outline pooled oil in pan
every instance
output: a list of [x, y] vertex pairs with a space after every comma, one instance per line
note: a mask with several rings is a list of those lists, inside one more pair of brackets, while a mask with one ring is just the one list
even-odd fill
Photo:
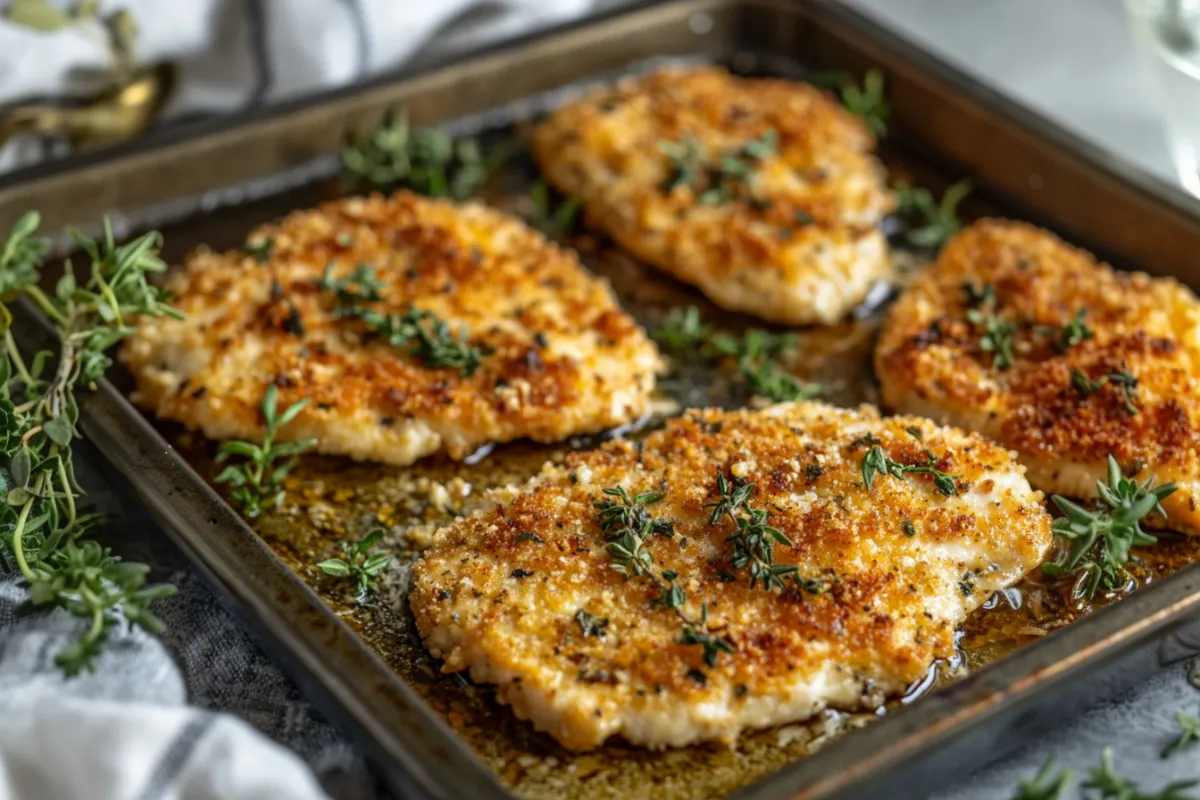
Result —
[[[587, 448], [612, 435], [641, 436], [685, 408], [707, 406], [735, 408], [751, 403], [734, 372], [696, 360], [671, 360], [670, 373], [660, 379], [655, 413], [626, 430], [550, 446], [521, 442], [484, 449], [462, 463], [434, 457], [403, 468], [306, 455], [286, 482], [287, 494], [281, 510], [267, 512], [251, 524], [273, 550], [412, 686], [417, 689], [511, 790], [521, 797], [572, 800], [619, 797], [691, 800], [725, 795], [819, 749], [822, 745], [1047, 634], [1115, 597], [1100, 598], [1089, 608], [1070, 600], [1070, 587], [1043, 584], [1036, 572], [1012, 589], [999, 593], [968, 619], [961, 632], [957, 657], [934, 665], [926, 677], [875, 713], [827, 711], [805, 724], [791, 724], [743, 736], [734, 747], [708, 744], [653, 752], [614, 741], [586, 754], [570, 752], [495, 701], [491, 689], [458, 675], [444, 675], [419, 638], [406, 603], [410, 566], [441, 524], [493, 504], [498, 490], [521, 484], [572, 449]], [[823, 384], [822, 399], [844, 407], [878, 399], [870, 362], [875, 335], [891, 293], [883, 286], [872, 303], [841, 326], [799, 330], [792, 369], [800, 377]], [[671, 308], [697, 306], [704, 320], [734, 332], [762, 325], [753, 319], [717, 309], [698, 292], [630, 259], [602, 240], [583, 233], [566, 242], [578, 250], [586, 266], [611, 282], [624, 308], [650, 331], [660, 326]], [[388, 531], [379, 545], [396, 554], [377, 594], [360, 603], [349, 584], [323, 575], [314, 564], [340, 554], [340, 544], [357, 540], [375, 526]], [[1138, 549], [1130, 572], [1144, 585], [1200, 558], [1200, 540], [1165, 533], [1158, 546]], [[515, 156], [498, 182], [502, 189], [488, 200], [511, 211], [522, 213], [533, 171], [526, 156]], [[212, 461], [216, 445], [174, 426], [162, 426], [199, 473], [211, 481], [216, 473]], [[900, 275], [911, 274], [923, 261], [900, 248], [896, 253]], [[528, 134], [517, 125], [502, 136], [519, 141]], [[893, 174], [905, 174], [909, 165], [892, 163]]]

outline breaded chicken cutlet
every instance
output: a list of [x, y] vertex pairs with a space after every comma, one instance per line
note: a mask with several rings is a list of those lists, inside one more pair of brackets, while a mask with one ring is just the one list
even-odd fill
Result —
[[352, 197], [291, 214], [250, 234], [251, 252], [195, 252], [167, 286], [185, 320], [145, 319], [120, 354], [138, 379], [134, 400], [166, 419], [181, 421], [215, 439], [263, 437], [259, 408], [268, 383], [279, 386], [280, 407], [306, 397], [311, 403], [283, 432], [285, 439], [318, 438], [320, 452], [403, 465], [440, 450], [460, 459], [485, 444], [524, 437], [549, 442], [630, 422], [647, 413], [659, 359], [656, 349], [636, 323], [619, 308], [608, 286], [585, 271], [575, 257], [512, 217], [477, 203], [456, 204], [401, 192], [392, 197]]
[[969, 227], [946, 245], [934, 266], [922, 273], [889, 312], [874, 359], [885, 405], [904, 413], [919, 414], [981, 432], [1017, 452], [1034, 484], [1045, 491], [1090, 499], [1096, 481], [1105, 478], [1107, 455], [1112, 454], [1128, 475], [1178, 483], [1179, 490], [1162, 502], [1172, 527], [1200, 534], [1196, 503], [1200, 493], [1200, 306], [1195, 295], [1177, 281], [1115, 271], [1046, 231], [1024, 223], [986, 219]]
[[[496, 684], [499, 700], [571, 749], [592, 749], [616, 734], [637, 745], [666, 748], [704, 740], [732, 741], [743, 730], [805, 719], [825, 708], [872, 708], [924, 676], [934, 660], [953, 655], [955, 627], [996, 590], [1013, 583], [1040, 563], [1051, 542], [1050, 518], [1009, 452], [980, 437], [913, 417], [881, 418], [869, 406], [854, 412], [817, 403], [775, 405], [761, 412], [692, 411], [639, 443], [615, 441], [550, 468], [507, 504], [444, 528], [415, 566], [410, 605], [425, 643], [448, 671], [469, 670], [474, 680]], [[885, 458], [911, 468], [897, 478]], [[864, 484], [864, 461], [881, 468]], [[732, 536], [735, 518], [747, 522], [740, 536]]]
[[536, 130], [532, 150], [543, 173], [558, 190], [582, 199], [586, 220], [633, 255], [697, 287], [718, 305], [785, 324], [834, 323], [861, 302], [874, 284], [890, 276], [888, 249], [877, 224], [895, 205], [882, 165], [871, 155], [876, 142], [864, 123], [815, 86], [781, 79], [735, 77], [718, 67], [663, 70], [598, 90], [552, 113]]

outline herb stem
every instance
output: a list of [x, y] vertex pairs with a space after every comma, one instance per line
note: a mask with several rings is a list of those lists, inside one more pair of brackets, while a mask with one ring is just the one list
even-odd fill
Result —
[[58, 456], [58, 461], [57, 470], [59, 478], [62, 483], [64, 496], [66, 498], [68, 510], [68, 524], [74, 524], [77, 518], [77, 512], [74, 495], [74, 488], [69, 479], [66, 469], [66, 462], [57, 451], [57, 446], [54, 446], [51, 451], [53, 455]]
[[38, 286], [32, 284], [24, 292], [35, 301], [41, 311], [51, 318], [54, 322], [63, 327], [67, 327], [67, 318], [58, 311], [50, 300]]
[[13, 532], [13, 541], [12, 548], [14, 557], [23, 576], [30, 581], [36, 580], [37, 576], [28, 563], [24, 548], [25, 527], [30, 513], [40, 491], [45, 473], [41, 473], [38, 477], [28, 499], [24, 503]]
[[11, 361], [16, 368], [22, 380], [27, 388], [35, 383], [20, 353], [10, 329], [5, 331], [5, 343], [8, 354]]

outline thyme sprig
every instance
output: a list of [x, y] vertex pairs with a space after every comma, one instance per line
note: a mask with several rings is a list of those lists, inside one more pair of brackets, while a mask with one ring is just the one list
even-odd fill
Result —
[[1053, 522], [1053, 529], [1061, 543], [1055, 559], [1042, 565], [1043, 572], [1050, 577], [1075, 576], [1074, 597], [1091, 599], [1101, 587], [1113, 591], [1121, 589], [1128, 580], [1127, 564], [1132, 546], [1154, 544], [1158, 539], [1142, 530], [1141, 521], [1152, 513], [1166, 514], [1160, 502], [1177, 490], [1174, 482], [1155, 486], [1153, 476], [1140, 484], [1124, 476], [1115, 458], [1109, 454], [1107, 460], [1107, 481], [1097, 481], [1097, 495], [1102, 504], [1093, 511], [1057, 494], [1051, 498], [1064, 515]]
[[[938, 459], [929, 449], [925, 447], [926, 464], [911, 465], [896, 461], [884, 451], [876, 438], [868, 434], [869, 439], [864, 437], [863, 443], [872, 445], [861, 463], [863, 482], [867, 490], [872, 490], [874, 475], [892, 476], [902, 480], [909, 474], [927, 474], [932, 476], [936, 489], [945, 496], [957, 496], [957, 477], [940, 470], [936, 466]], [[907, 432], [923, 443], [923, 438], [917, 429], [911, 427]]]
[[1064, 354], [1072, 347], [1094, 337], [1094, 333], [1087, 327], [1086, 321], [1087, 309], [1082, 307], [1072, 319], [1062, 325], [1057, 331], [1057, 338], [1054, 343], [1055, 349]]
[[315, 566], [325, 574], [338, 579], [352, 579], [356, 585], [358, 603], [364, 603], [372, 592], [377, 590], [376, 579], [391, 562], [393, 557], [388, 551], [372, 550], [384, 534], [383, 528], [374, 528], [356, 543], [345, 542], [341, 543], [342, 557], [326, 559]]
[[778, 133], [770, 128], [759, 138], [748, 141], [735, 150], [719, 154], [712, 158], [706, 158], [701, 145], [694, 137], [685, 137], [678, 141], [664, 140], [659, 143], [659, 149], [667, 158], [670, 172], [661, 187], [667, 195], [685, 186], [695, 191], [698, 202], [705, 205], [715, 205], [742, 199], [756, 205], [762, 203], [754, 195], [758, 163], [776, 152], [778, 145]]
[[774, 544], [794, 547], [794, 543], [782, 532], [769, 524], [770, 512], [767, 508], [755, 508], [749, 502], [755, 490], [755, 484], [727, 477], [722, 471], [717, 471], [715, 483], [719, 499], [706, 504], [704, 508], [711, 508], [709, 524], [714, 526], [726, 518], [734, 527], [725, 539], [732, 543], [731, 566], [735, 569], [749, 568], [750, 585], [752, 589], [761, 584], [765, 591], [787, 588], [785, 579], [790, 579], [795, 585], [812, 594], [819, 594], [824, 591], [826, 581], [822, 578], [807, 578], [800, 576], [798, 566], [774, 563]]
[[369, 332], [378, 336], [395, 348], [407, 348], [408, 354], [430, 367], [448, 367], [456, 369], [463, 376], [473, 375], [480, 367], [489, 351], [470, 343], [468, 327], [462, 326], [456, 336], [448, 324], [433, 312], [409, 307], [406, 313], [384, 312], [367, 304], [382, 301], [381, 291], [383, 284], [367, 264], [357, 264], [353, 272], [341, 279], [333, 278], [334, 263], [330, 263], [318, 284], [321, 288], [334, 292], [339, 303], [334, 312], [338, 318], [358, 319]]
[[843, 106], [852, 113], [860, 117], [875, 135], [881, 137], [887, 134], [887, 121], [891, 113], [890, 105], [886, 102], [883, 72], [877, 69], [871, 69], [865, 74], [861, 88], [856, 84], [851, 73], [839, 70], [817, 73], [809, 78], [812, 83], [838, 92]]
[[936, 201], [928, 189], [913, 186], [905, 182], [898, 182], [894, 187], [898, 202], [897, 215], [904, 226], [905, 238], [911, 245], [936, 251], [960, 231], [962, 226], [957, 210], [960, 203], [972, 190], [970, 182], [965, 180], [956, 183], [947, 188], [940, 201]]
[[1137, 387], [1139, 382], [1129, 369], [1128, 364], [1124, 364], [1120, 370], [1114, 370], [1094, 381], [1077, 368], [1072, 368], [1070, 375], [1071, 384], [1079, 393], [1084, 400], [1098, 391], [1106, 383], [1111, 383], [1120, 392], [1125, 411], [1131, 416], [1136, 415], [1140, 409], [1137, 400]]
[[1098, 790], [1101, 800], [1194, 800], [1194, 796], [1182, 793], [1200, 784], [1200, 781], [1188, 780], [1170, 783], [1155, 794], [1144, 793], [1134, 782], [1117, 774], [1114, 770], [1112, 748], [1104, 747], [1101, 754], [1101, 764], [1091, 769], [1089, 780], [1082, 784], [1083, 788]]
[[777, 334], [761, 329], [751, 329], [739, 336], [717, 331], [714, 326], [702, 322], [697, 307], [673, 308], [664, 325], [654, 332], [654, 338], [669, 349], [682, 354], [698, 354], [711, 362], [733, 360], [744, 383], [751, 392], [777, 402], [810, 399], [819, 395], [822, 389], [820, 384], [801, 381], [782, 365], [793, 356], [796, 338], [794, 333]]
[[[162, 631], [162, 622], [147, 608], [152, 601], [175, 592], [170, 585], [147, 586], [148, 566], [122, 561], [89, 537], [103, 525], [104, 515], [79, 508], [83, 492], [75, 479], [72, 450], [79, 416], [76, 394], [84, 388], [93, 389], [111, 363], [108, 350], [133, 332], [132, 317], [180, 316], [149, 281], [147, 276], [165, 271], [166, 265], [157, 255], [163, 239], [155, 231], [118, 246], [107, 218], [99, 243], [70, 231], [89, 265], [77, 272], [70, 260], [52, 295], [39, 288], [41, 269], [50, 244], [36, 235], [41, 217], [29, 211], [16, 222], [0, 249], [0, 328], [5, 356], [0, 362], [0, 439], [4, 465], [0, 475], [0, 549], [9, 565], [19, 570], [27, 582], [33, 606], [56, 605], [91, 623], [78, 639], [57, 654], [56, 663], [69, 677], [91, 669], [111, 630], [123, 619], [154, 634]], [[11, 331], [12, 317], [7, 304], [20, 296], [29, 297], [50, 320], [58, 333], [58, 352], [42, 351], [26, 362]]]
[[[651, 606], [671, 610], [682, 623], [681, 635], [674, 639], [676, 643], [702, 647], [702, 659], [710, 667], [715, 667], [721, 652], [732, 654], [737, 650], [731, 638], [709, 629], [707, 604], [702, 604], [700, 618], [694, 618], [685, 612], [687, 596], [684, 588], [677, 583], [678, 573], [673, 570], [664, 570], [656, 575], [653, 556], [646, 546], [648, 537], [657, 535], [669, 538], [674, 537], [674, 525], [672, 520], [652, 518], [648, 508], [666, 497], [663, 492], [646, 492], [631, 496], [623, 486], [604, 488], [602, 494], [616, 499], [594, 501], [600, 527], [606, 535], [606, 551], [613, 560], [613, 568], [628, 578], [640, 578], [651, 582], [660, 592], [651, 602]], [[697, 680], [704, 681], [703, 672]]]
[[993, 364], [998, 371], [1010, 368], [1015, 361], [1013, 347], [1016, 330], [1014, 325], [996, 314], [997, 298], [993, 285], [988, 284], [978, 287], [973, 283], [967, 281], [962, 287], [968, 307], [966, 314], [968, 321], [982, 331], [980, 339], [980, 350], [993, 353]]
[[1020, 782], [1012, 800], [1061, 800], [1064, 796], [1072, 781], [1074, 774], [1072, 770], [1068, 768], [1056, 771], [1056, 756], [1052, 753], [1033, 779]]
[[373, 130], [350, 138], [342, 149], [341, 158], [344, 169], [356, 183], [384, 192], [405, 188], [430, 196], [447, 196], [457, 199], [463, 199], [477, 192], [508, 154], [498, 149], [485, 157], [477, 140], [472, 138], [456, 139], [437, 129], [411, 127], [404, 112], [392, 114]]
[[1177, 721], [1181, 731], [1178, 738], [1164, 749], [1161, 757], [1166, 758], [1185, 749], [1195, 741], [1200, 741], [1200, 718], [1177, 713]]
[[228, 466], [215, 479], [215, 483], [231, 485], [231, 497], [241, 505], [243, 515], [251, 519], [257, 517], [264, 508], [278, 508], [285, 494], [281, 484], [296, 463], [296, 455], [317, 446], [316, 438], [276, 443], [279, 431], [294, 419], [310, 403], [308, 398], [301, 399], [278, 413], [278, 390], [275, 384], [270, 384], [266, 390], [260, 408], [265, 427], [265, 434], [261, 445], [252, 442], [235, 440], [224, 442], [217, 451], [216, 462], [221, 463], [236, 455], [245, 460]]
[[553, 238], [560, 238], [570, 235], [576, 229], [580, 210], [582, 206], [582, 199], [578, 197], [567, 197], [557, 201], [553, 198], [549, 185], [543, 180], [538, 180], [532, 186], [530, 192], [530, 214], [527, 220], [532, 227]]

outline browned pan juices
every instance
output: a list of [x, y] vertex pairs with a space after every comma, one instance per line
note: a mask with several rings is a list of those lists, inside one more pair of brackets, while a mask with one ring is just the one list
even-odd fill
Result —
[[[1046, 586], [1035, 576], [973, 614], [964, 627], [959, 658], [934, 665], [927, 679], [877, 713], [828, 711], [811, 721], [744, 735], [735, 748], [706, 745], [656, 752], [614, 741], [593, 752], [573, 753], [518, 719], [493, 699], [491, 690], [460, 676], [440, 674], [440, 663], [427, 653], [411, 620], [405, 596], [409, 563], [429, 544], [437, 526], [494, 503], [489, 491], [526, 482], [547, 462], [561, 461], [569, 450], [594, 446], [607, 437], [596, 435], [549, 447], [520, 442], [483, 450], [463, 463], [435, 457], [404, 468], [307, 455], [287, 482], [288, 493], [283, 508], [252, 523], [254, 528], [280, 557], [449, 722], [505, 784], [521, 797], [589, 800], [614, 797], [677, 800], [723, 796], [819, 749], [822, 745], [984, 665], [1086, 613], [1066, 602], [1061, 587]], [[870, 354], [887, 302], [881, 302], [839, 326], [801, 330], [793, 370], [802, 377], [822, 382], [824, 399], [844, 407], [877, 401]], [[625, 308], [652, 332], [673, 307], [697, 305], [704, 319], [735, 331], [759, 324], [754, 319], [719, 310], [695, 290], [637, 262], [591, 234], [583, 233], [570, 240], [590, 269], [610, 281]], [[697, 362], [672, 358], [670, 373], [660, 378], [658, 412], [623, 433], [636, 437], [687, 406], [739, 407], [750, 401], [731, 372]], [[320, 574], [314, 564], [339, 554], [339, 543], [357, 539], [376, 525], [387, 529], [386, 546], [398, 555], [377, 597], [360, 606], [344, 584]], [[1168, 573], [1200, 556], [1200, 541], [1168, 534], [1161, 546], [1138, 551], [1145, 563], [1134, 568], [1142, 582]], [[216, 445], [172, 427], [169, 433], [200, 474], [210, 481], [217, 471], [210, 460]], [[514, 157], [511, 170], [496, 181], [504, 187], [525, 185], [529, 171]], [[528, 201], [526, 194], [506, 193], [488, 198], [500, 206], [519, 213]], [[896, 253], [901, 279], [924, 263], [918, 255], [898, 249]], [[901, 159], [890, 158], [893, 176], [910, 174]]]

